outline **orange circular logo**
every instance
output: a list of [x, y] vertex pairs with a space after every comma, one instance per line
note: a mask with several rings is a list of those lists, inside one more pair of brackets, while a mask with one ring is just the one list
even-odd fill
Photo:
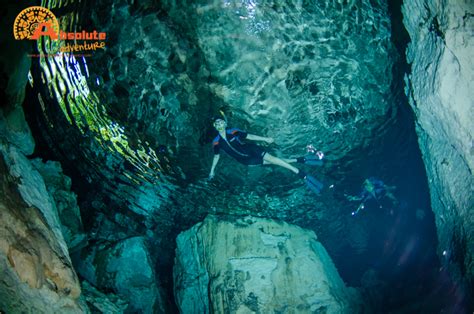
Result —
[[43, 7], [39, 6], [33, 6], [25, 9], [20, 12], [16, 18], [14, 22], [13, 28], [14, 38], [18, 40], [28, 39], [32, 39], [31, 38], [39, 24], [47, 23], [53, 30], [59, 31], [59, 24], [54, 14], [49, 10]]

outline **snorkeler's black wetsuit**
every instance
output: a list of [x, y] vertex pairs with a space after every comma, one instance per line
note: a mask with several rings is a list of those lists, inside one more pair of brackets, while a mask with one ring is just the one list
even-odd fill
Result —
[[216, 155], [220, 153], [220, 149], [222, 149], [231, 156], [239, 162], [246, 165], [259, 165], [263, 164], [263, 158], [266, 153], [262, 148], [252, 143], [244, 143], [241, 141], [247, 137], [247, 132], [234, 128], [230, 129], [226, 129], [226, 139], [223, 139], [219, 133], [213, 141], [214, 153]]

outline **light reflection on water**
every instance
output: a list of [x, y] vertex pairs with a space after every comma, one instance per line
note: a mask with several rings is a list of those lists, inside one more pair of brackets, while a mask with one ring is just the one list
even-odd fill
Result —
[[[217, 81], [210, 86], [236, 113], [240, 119], [247, 120], [257, 129], [277, 139], [283, 154], [294, 154], [308, 142], [308, 137], [313, 141], [319, 140], [323, 149], [332, 153], [328, 158], [339, 159], [374, 135], [371, 130], [387, 118], [386, 114], [392, 105], [388, 99], [390, 91], [392, 58], [391, 60], [390, 24], [385, 6], [378, 4], [374, 7], [366, 1], [358, 1], [338, 3], [332, 2], [289, 2], [284, 4], [277, 1], [241, 1], [221, 6], [219, 1], [214, 6], [206, 5], [203, 11], [198, 5], [197, 34], [200, 47], [208, 57], [209, 69]], [[255, 25], [269, 25], [263, 32], [247, 31]]]
[[[106, 73], [97, 72], [97, 60], [92, 68], [84, 58], [77, 60], [72, 56], [43, 59], [41, 69], [49, 82], [49, 95], [56, 99], [69, 123], [93, 141], [82, 148], [94, 172], [107, 171], [109, 180], [122, 179], [124, 195], [134, 195], [137, 212], [142, 213], [146, 202], [153, 203], [152, 195], [161, 201], [148, 205], [156, 211], [169, 200], [169, 192], [178, 189], [175, 178], [184, 189], [176, 207], [188, 213], [191, 220], [201, 217], [212, 208], [228, 213], [248, 214], [285, 219], [291, 222], [317, 228], [320, 221], [329, 221], [336, 213], [344, 213], [345, 201], [337, 200], [337, 194], [343, 194], [344, 158], [348, 153], [368, 146], [374, 137], [382, 138], [385, 130], [379, 126], [394, 118], [386, 112], [397, 112], [389, 99], [391, 78], [390, 69], [393, 62], [391, 58], [390, 25], [385, 5], [359, 1], [339, 3], [318, 1], [308, 2], [249, 1], [194, 5], [187, 14], [199, 13], [194, 17], [196, 42], [206, 60], [207, 68], [214, 79], [206, 87], [228, 105], [233, 126], [242, 127], [239, 123], [246, 122], [251, 132], [276, 138], [277, 144], [269, 148], [276, 156], [286, 157], [304, 155], [306, 146], [311, 143], [324, 152], [329, 163], [319, 168], [303, 167], [334, 188], [317, 197], [306, 190], [303, 184], [291, 174], [274, 168], [247, 168], [228, 160], [221, 162], [219, 178], [214, 182], [204, 181], [210, 155], [197, 152], [208, 149], [180, 141], [192, 129], [192, 114], [183, 109], [180, 96], [171, 88], [165, 95], [163, 71], [147, 71], [128, 86], [130, 95], [149, 93], [148, 84], [160, 87], [147, 104], [131, 96], [128, 100], [129, 116], [138, 119], [137, 125], [147, 124], [176, 136], [176, 145], [170, 154], [157, 154], [155, 148], [138, 135], [136, 140], [129, 137], [137, 127], [110, 117], [115, 105], [109, 102], [109, 95], [115, 91], [114, 82], [126, 80], [131, 76], [130, 60], [123, 65], [120, 61], [126, 56], [113, 57], [109, 82], [102, 80]], [[149, 24], [147, 16], [136, 16], [143, 23], [134, 23], [135, 31], [144, 35], [135, 56], [142, 62], [156, 62], [149, 54], [156, 40], [170, 39], [170, 47], [174, 47], [174, 35], [158, 34], [139, 28]], [[180, 75], [174, 84], [183, 84], [191, 99], [199, 99], [188, 78]], [[365, 237], [357, 236], [346, 239], [358, 250], [364, 247]], [[123, 50], [125, 40], [108, 44], [110, 52]], [[348, 226], [338, 219], [331, 229], [339, 233]], [[197, 163], [183, 171], [185, 161], [172, 159], [183, 158]], [[177, 59], [186, 61], [186, 51], [177, 51]], [[109, 189], [118, 199], [117, 186], [111, 183]], [[152, 113], [157, 110], [152, 106], [161, 106], [159, 120]], [[170, 28], [157, 28], [155, 32], [171, 32]], [[128, 33], [115, 34], [111, 34], [127, 40]], [[187, 107], [197, 106], [200, 102], [193, 100]], [[127, 44], [133, 44], [136, 38], [128, 38]], [[164, 175], [164, 168], [171, 177]], [[120, 8], [114, 14], [122, 14]], [[97, 80], [105, 83], [96, 85]]]

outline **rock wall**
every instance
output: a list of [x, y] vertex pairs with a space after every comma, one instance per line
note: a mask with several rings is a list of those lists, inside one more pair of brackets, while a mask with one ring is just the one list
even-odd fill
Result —
[[0, 271], [0, 310], [9, 313], [21, 312], [32, 313], [83, 313], [88, 311], [80, 299], [81, 290], [78, 279], [71, 263], [54, 202], [47, 191], [43, 178], [34, 168], [19, 148], [6, 142], [7, 134], [1, 134], [0, 139]]
[[[155, 282], [154, 264], [151, 259], [143, 237], [127, 237], [119, 234], [120, 241], [102, 241], [100, 246], [88, 245], [88, 237], [84, 230], [76, 196], [71, 190], [71, 179], [63, 174], [60, 163], [27, 158], [34, 150], [34, 141], [24, 117], [22, 107], [5, 110], [0, 108], [0, 288], [0, 313], [89, 313], [90, 308], [93, 312], [116, 313], [128, 312], [151, 313], [166, 313], [164, 294]], [[89, 266], [78, 269], [87, 281], [80, 283], [70, 257], [71, 252], [85, 261], [76, 264]], [[116, 238], [120, 228], [109, 224], [107, 230], [111, 238]], [[96, 287], [112, 293], [105, 294]]]
[[407, 59], [411, 66], [411, 71], [407, 83], [407, 93], [416, 116], [416, 127], [420, 145], [429, 181], [432, 207], [435, 215], [439, 241], [439, 254], [443, 262], [452, 269], [453, 273], [466, 278], [472, 284], [474, 272], [474, 179], [473, 175], [474, 161], [474, 106], [473, 102], [474, 78], [474, 60], [472, 56], [474, 49], [474, 2], [453, 0], [442, 1], [428, 0], [405, 1], [403, 6], [404, 22], [411, 38], [407, 51]]
[[251, 217], [222, 219], [215, 216], [208, 216], [205, 220], [178, 236], [174, 272], [175, 298], [181, 313], [317, 313], [357, 313], [354, 303], [357, 299], [357, 293], [346, 287], [325, 249], [318, 241], [314, 232], [291, 225], [270, 220]]
[[[32, 45], [27, 41], [17, 43], [11, 35], [11, 26], [14, 18], [26, 3], [7, 5], [2, 13], [1, 35], [4, 48], [0, 56], [0, 94], [2, 101], [0, 105], [0, 313], [89, 313], [81, 297], [81, 289], [78, 278], [72, 266], [67, 245], [62, 232], [63, 226], [58, 216], [58, 199], [53, 198], [43, 177], [27, 157], [32, 154], [35, 148], [35, 143], [25, 117], [22, 105], [25, 98], [25, 88], [28, 81], [28, 73], [32, 60], [26, 55]], [[67, 185], [59, 194], [72, 201], [61, 207], [65, 210], [77, 206]], [[42, 162], [37, 159], [36, 164], [41, 167]], [[83, 227], [77, 224], [76, 228]]]

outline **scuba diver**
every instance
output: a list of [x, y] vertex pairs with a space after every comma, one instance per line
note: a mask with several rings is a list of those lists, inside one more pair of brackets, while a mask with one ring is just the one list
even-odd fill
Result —
[[213, 142], [214, 156], [209, 176], [210, 180], [214, 178], [216, 166], [220, 158], [220, 151], [222, 150], [239, 162], [245, 165], [265, 165], [270, 164], [279, 166], [289, 170], [296, 174], [305, 181], [307, 186], [314, 192], [319, 194], [323, 187], [323, 184], [313, 177], [290, 164], [296, 162], [309, 165], [322, 165], [321, 157], [313, 156], [308, 156], [290, 159], [281, 159], [270, 154], [261, 147], [253, 143], [243, 142], [242, 140], [265, 142], [269, 144], [273, 143], [275, 139], [268, 137], [263, 137], [251, 134], [236, 128], [227, 128], [227, 122], [225, 118], [219, 116], [212, 119], [213, 127], [220, 133], [214, 138]]
[[[399, 202], [392, 193], [397, 187], [385, 185], [383, 181], [380, 180], [373, 177], [370, 177], [364, 181], [362, 190], [358, 196], [353, 196], [345, 195], [349, 201], [361, 201], [361, 203], [357, 209], [351, 215], [356, 215], [360, 210], [365, 208], [365, 202], [371, 200], [375, 200], [377, 203], [385, 197], [391, 200], [393, 204], [397, 204]], [[381, 205], [378, 206], [382, 207]]]

